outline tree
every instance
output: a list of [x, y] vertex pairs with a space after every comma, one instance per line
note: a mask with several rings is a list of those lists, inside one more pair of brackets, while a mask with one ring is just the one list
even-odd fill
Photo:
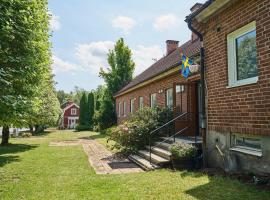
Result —
[[88, 105], [87, 105], [88, 103], [86, 95], [86, 93], [83, 93], [82, 97], [80, 101], [80, 109], [79, 122], [79, 126], [84, 127], [88, 127], [89, 125], [89, 123], [88, 118], [89, 120], [88, 113], [88, 108], [87, 110]]
[[108, 55], [108, 63], [110, 67], [106, 70], [109, 72], [105, 72], [101, 67], [100, 75], [104, 80], [110, 93], [113, 94], [120, 90], [122, 88], [132, 80], [133, 72], [134, 72], [135, 64], [133, 60], [132, 59], [132, 55], [131, 51], [127, 45], [125, 45], [123, 38], [120, 38], [116, 43], [114, 50], [111, 50]]
[[0, 82], [1, 86], [0, 95], [0, 126], [3, 126], [2, 146], [8, 144], [9, 132], [9, 125], [22, 126], [27, 125], [26, 117], [32, 112], [37, 110], [36, 107], [39, 103], [39, 87], [42, 83], [46, 75], [50, 73], [51, 59], [49, 36], [49, 20], [47, 0], [34, 0], [30, 1], [12, 0], [1, 0], [0, 24], [1, 30], [0, 39], [1, 43], [0, 50]]
[[94, 124], [93, 123], [94, 107], [95, 106], [94, 103], [94, 95], [91, 91], [88, 95], [88, 103], [87, 107], [88, 113], [87, 112], [89, 126], [92, 128]]
[[105, 81], [107, 87], [102, 99], [98, 118], [103, 121], [102, 128], [106, 128], [116, 123], [115, 102], [113, 95], [127, 84], [132, 80], [133, 72], [134, 72], [135, 64], [132, 59], [132, 55], [131, 51], [127, 45], [126, 46], [122, 37], [116, 43], [114, 49], [109, 52], [108, 57], [108, 63], [110, 67], [105, 72], [101, 67], [100, 75]]

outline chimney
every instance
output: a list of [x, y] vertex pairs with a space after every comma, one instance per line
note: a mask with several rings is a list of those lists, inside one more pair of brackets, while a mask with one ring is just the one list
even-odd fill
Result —
[[166, 56], [167, 55], [168, 55], [178, 48], [179, 42], [180, 41], [171, 40], [167, 40], [166, 42], [167, 50]]
[[[190, 9], [191, 13], [194, 13], [195, 12], [203, 6], [203, 4], [199, 3], [197, 3], [193, 5]], [[198, 40], [198, 36], [194, 33], [192, 33], [191, 40], [192, 42], [196, 40], [197, 38]]]

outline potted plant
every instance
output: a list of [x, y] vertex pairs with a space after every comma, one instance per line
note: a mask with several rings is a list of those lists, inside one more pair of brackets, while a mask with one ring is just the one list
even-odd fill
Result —
[[173, 144], [170, 150], [171, 152], [173, 168], [176, 169], [193, 169], [193, 161], [197, 153], [197, 148], [194, 146], [190, 144], [180, 142], [176, 142], [178, 143]]

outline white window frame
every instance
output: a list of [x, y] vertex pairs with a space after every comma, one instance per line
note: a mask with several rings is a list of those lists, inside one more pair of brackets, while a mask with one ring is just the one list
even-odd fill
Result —
[[[168, 88], [166, 91], [166, 106], [170, 108], [174, 107], [173, 106], [173, 102], [174, 104], [173, 99], [173, 88]], [[171, 92], [172, 103], [170, 106], [169, 103], [169, 92]]]
[[126, 102], [124, 100], [123, 105], [123, 109], [124, 113], [123, 114], [125, 118], [126, 116]]
[[119, 102], [118, 105], [118, 117], [121, 117], [121, 112], [122, 102]]
[[176, 85], [176, 93], [184, 92], [185, 86], [183, 85]]
[[130, 113], [134, 113], [135, 99], [136, 98], [132, 98], [130, 101]]
[[72, 108], [71, 111], [71, 115], [76, 115], [77, 113], [77, 109], [76, 108]]
[[143, 103], [144, 100], [142, 96], [140, 96], [139, 99], [139, 107], [140, 109], [144, 107], [144, 101]]
[[[231, 138], [231, 146], [230, 150], [233, 151], [242, 153], [259, 157], [263, 156], [262, 155], [262, 147], [261, 140], [262, 139], [253, 137], [240, 134], [233, 134]], [[260, 146], [260, 148], [256, 148], [250, 147], [243, 145], [237, 145], [236, 142], [237, 139], [242, 140], [250, 140], [250, 143], [253, 143]], [[254, 140], [253, 142], [251, 141]]]
[[[150, 96], [150, 104], [151, 108], [153, 108], [157, 106], [157, 93], [152, 93]], [[154, 96], [155, 98], [155, 105], [154, 102]]]
[[237, 68], [236, 49], [236, 39], [252, 31], [256, 30], [256, 22], [254, 21], [237, 30], [227, 35], [227, 45], [228, 51], [227, 49], [228, 57], [228, 86], [227, 88], [235, 87], [249, 84], [253, 84], [258, 82], [258, 76], [245, 79], [241, 80], [237, 80]]

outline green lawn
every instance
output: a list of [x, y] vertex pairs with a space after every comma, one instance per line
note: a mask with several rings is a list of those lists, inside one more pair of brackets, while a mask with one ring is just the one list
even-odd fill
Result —
[[198, 173], [180, 172], [172, 172], [169, 170], [160, 170], [144, 173], [116, 175], [96, 175], [93, 170], [89, 165], [87, 158], [81, 146], [57, 147], [48, 147], [49, 141], [68, 140], [73, 140], [80, 137], [91, 136], [105, 145], [106, 138], [95, 133], [87, 132], [77, 133], [67, 132], [51, 132], [42, 136], [23, 139], [11, 139], [12, 145], [5, 147], [0, 147], [0, 199], [10, 199], [14, 200], [21, 199], [47, 199], [51, 200], [58, 199], [64, 200], [73, 199], [157, 199], [198, 199], [202, 200], [251, 199], [265, 200], [270, 198], [270, 192], [260, 191], [230, 179], [210, 177]]

